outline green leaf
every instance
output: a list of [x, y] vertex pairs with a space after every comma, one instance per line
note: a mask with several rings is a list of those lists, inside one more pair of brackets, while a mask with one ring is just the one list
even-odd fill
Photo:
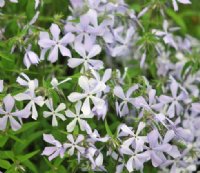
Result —
[[0, 167], [5, 169], [9, 169], [11, 166], [10, 162], [9, 162], [6, 160], [1, 160], [0, 158]]
[[187, 27], [183, 19], [184, 18], [182, 18], [176, 13], [172, 10], [171, 9], [167, 9], [166, 13], [167, 11], [167, 13], [176, 23], [178, 25], [181, 27], [183, 33], [185, 33], [187, 31]]
[[39, 150], [37, 150], [35, 151], [25, 155], [17, 156], [17, 159], [21, 162], [22, 162], [26, 161], [34, 156], [41, 151]]
[[105, 122], [105, 126], [107, 134], [111, 137], [115, 137], [114, 136], [111, 130], [110, 129], [109, 125], [108, 124], [106, 119]]
[[6, 136], [0, 136], [0, 148], [4, 147], [4, 146], [8, 140], [9, 138]]
[[12, 133], [16, 134], [19, 134], [25, 131], [29, 131], [27, 130], [35, 128], [39, 125], [39, 122], [29, 122], [31, 123], [27, 123], [23, 124], [22, 128], [15, 132]]

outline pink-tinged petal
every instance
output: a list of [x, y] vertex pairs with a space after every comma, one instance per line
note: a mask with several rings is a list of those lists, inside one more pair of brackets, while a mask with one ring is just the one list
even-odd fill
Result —
[[53, 38], [56, 42], [57, 41], [59, 40], [60, 30], [57, 24], [52, 24], [50, 28], [50, 31], [53, 36]]
[[76, 116], [77, 115], [72, 112], [73, 111], [67, 110], [65, 113], [67, 117], [71, 118], [75, 118]]
[[[121, 109], [120, 116], [122, 116], [127, 115], [129, 112], [128, 104], [126, 103], [122, 104], [120, 104], [120, 111]], [[121, 108], [122, 106], [122, 110]]]
[[146, 53], [145, 51], [142, 55], [140, 63], [140, 68], [143, 68], [145, 64], [146, 58]]
[[166, 152], [168, 153], [168, 154], [174, 158], [177, 158], [181, 156], [180, 152], [177, 147], [178, 146], [172, 146], [171, 150]]
[[68, 66], [72, 68], [74, 68], [78, 66], [84, 62], [86, 60], [79, 58], [71, 58], [69, 59], [68, 60]]
[[50, 99], [46, 100], [45, 103], [49, 110], [53, 111], [54, 110], [53, 107], [53, 101], [51, 97]]
[[80, 119], [78, 120], [81, 131], [85, 131], [85, 127], [89, 126], [89, 124], [87, 123], [88, 122], [82, 119]]
[[31, 99], [30, 95], [24, 93], [20, 93], [15, 96], [13, 97], [18, 101], [30, 100]]
[[199, 112], [200, 114], [200, 103], [192, 103], [192, 111]]
[[5, 117], [0, 118], [0, 130], [5, 130], [7, 125], [8, 116], [3, 116]]
[[95, 26], [98, 26], [98, 21], [97, 12], [95, 10], [91, 9], [87, 12], [88, 17], [90, 18], [90, 22]]
[[72, 132], [74, 129], [76, 125], [77, 121], [77, 119], [75, 119], [71, 121], [67, 126], [67, 130], [68, 132]]
[[121, 46], [116, 46], [112, 51], [112, 56], [115, 57], [120, 56], [126, 51], [127, 47], [123, 45]]
[[163, 25], [163, 29], [167, 34], [167, 32], [169, 25], [167, 20], [164, 20]]
[[101, 152], [97, 157], [95, 162], [97, 166], [98, 167], [103, 165], [103, 156]]
[[88, 94], [76, 93], [78, 92], [75, 92], [71, 93], [68, 97], [68, 98], [71, 102], [75, 102], [80, 100], [86, 97], [87, 95]]
[[43, 117], [46, 118], [50, 117], [51, 115], [52, 117], [52, 112], [50, 112], [44, 111], [43, 113]]
[[67, 33], [59, 42], [64, 45], [66, 45], [73, 42], [75, 38], [74, 34], [70, 33]]
[[101, 51], [101, 47], [98, 45], [94, 45], [90, 51], [88, 55], [88, 57], [89, 59], [94, 57], [100, 53]]
[[74, 138], [72, 134], [68, 134], [67, 137], [67, 138], [73, 145], [74, 141]]
[[31, 112], [29, 108], [27, 107], [26, 106], [23, 110], [17, 111], [12, 113], [11, 115], [19, 118], [28, 118], [30, 116]]
[[165, 104], [169, 103], [173, 101], [173, 98], [168, 96], [162, 95], [159, 97], [159, 100], [160, 102]]
[[21, 128], [21, 124], [15, 120], [12, 116], [9, 116], [10, 123], [12, 130], [16, 131], [20, 129]]
[[68, 153], [71, 157], [74, 153], [74, 149], [75, 149], [73, 145], [68, 151]]
[[158, 104], [151, 105], [151, 108], [156, 111], [160, 111], [162, 109], [164, 105], [163, 103], [156, 103]]
[[181, 115], [180, 114], [183, 110], [183, 109], [182, 105], [178, 102], [175, 102], [175, 106], [176, 112], [177, 115]]
[[87, 29], [87, 28], [89, 25], [90, 19], [88, 15], [86, 13], [84, 16], [83, 14], [80, 18], [80, 22], [81, 26], [83, 29]]
[[173, 80], [170, 86], [170, 87], [172, 94], [173, 98], [176, 98], [177, 97], [178, 87], [179, 87], [177, 82], [174, 80]]
[[35, 121], [38, 117], [38, 114], [35, 104], [33, 102], [32, 107], [32, 117]]
[[81, 105], [82, 107], [82, 102], [80, 101], [79, 100], [75, 106], [76, 114], [79, 115], [80, 115]]
[[11, 112], [14, 106], [15, 102], [14, 98], [9, 94], [5, 97], [4, 97], [3, 101], [5, 108], [6, 112]]
[[176, 0], [179, 2], [183, 4], [191, 4], [191, 1], [189, 0]]
[[50, 39], [49, 34], [48, 32], [40, 32], [39, 36], [40, 40], [47, 39], [49, 40]]
[[149, 105], [152, 105], [154, 103], [156, 94], [156, 90], [155, 89], [151, 89], [148, 94], [149, 96]]
[[89, 92], [90, 90], [89, 85], [89, 81], [87, 77], [83, 76], [81, 76], [78, 81], [79, 86], [86, 92]]
[[122, 128], [120, 129], [128, 135], [130, 135], [134, 136], [134, 132], [125, 124], [122, 124], [120, 128]]
[[38, 41], [39, 46], [43, 48], [48, 49], [56, 45], [56, 41], [48, 39], [42, 39]]
[[4, 114], [3, 115], [7, 113], [0, 107], [0, 114]]
[[40, 107], [44, 105], [44, 98], [41, 96], [37, 96], [39, 97], [34, 98], [34, 102], [39, 106], [40, 106]]
[[86, 97], [85, 101], [83, 103], [81, 110], [83, 113], [87, 115], [91, 113], [90, 103], [89, 99], [90, 101], [89, 97]]
[[170, 142], [175, 136], [175, 134], [173, 130], [171, 130], [167, 131], [167, 133], [165, 134], [164, 141], [162, 142], [166, 143]]
[[49, 156], [50, 155], [54, 153], [57, 149], [56, 147], [45, 147], [45, 148], [41, 155]]
[[114, 89], [114, 93], [115, 95], [123, 100], [125, 99], [125, 96], [123, 91], [121, 87], [120, 86], [116, 86]]
[[173, 102], [169, 107], [167, 113], [170, 118], [173, 118], [174, 117], [176, 112], [175, 111], [175, 103]]
[[140, 11], [142, 12], [139, 12], [138, 17], [139, 18], [143, 16], [149, 9], [149, 5], [148, 7], [145, 7], [145, 8]]
[[58, 126], [58, 122], [55, 115], [53, 115], [52, 118], [52, 125], [53, 127]]
[[181, 100], [179, 101], [184, 100], [188, 98], [188, 94], [186, 92], [182, 91], [177, 98], [177, 100]]
[[160, 166], [163, 162], [163, 161], [156, 153], [152, 151], [150, 155], [151, 157], [152, 164], [155, 168], [156, 167]]
[[126, 165], [127, 169], [129, 172], [133, 172], [134, 168], [133, 167], [133, 159], [135, 158], [131, 157], [128, 161]]
[[66, 118], [63, 114], [57, 113], [56, 114], [57, 118], [58, 117], [63, 121], [67, 120], [66, 119]]
[[112, 73], [112, 69], [106, 69], [104, 75], [103, 74], [102, 80], [103, 82], [107, 82], [111, 77]]
[[66, 56], [71, 58], [71, 53], [69, 49], [61, 45], [59, 45], [59, 47], [60, 51], [63, 56]]
[[79, 135], [76, 140], [75, 144], [77, 144], [83, 141], [84, 140], [84, 136], [83, 135]]
[[139, 86], [137, 84], [129, 88], [126, 95], [128, 99], [131, 95], [131, 94], [139, 88]]
[[57, 61], [58, 57], [58, 45], [54, 46], [51, 50], [49, 54], [48, 59], [51, 63], [55, 63]]
[[83, 45], [79, 43], [76, 43], [75, 46], [75, 50], [82, 58], [86, 58], [86, 53]]
[[136, 135], [139, 135], [142, 130], [146, 127], [146, 124], [144, 122], [140, 122], [138, 126], [138, 128], [136, 132]]
[[3, 7], [5, 4], [5, 0], [0, 0], [0, 7]]
[[1, 80], [0, 81], [0, 92], [4, 91], [3, 90], [3, 82], [5, 81]]
[[49, 161], [50, 161], [57, 157], [60, 153], [60, 152], [57, 148], [57, 152], [56, 150], [52, 155], [48, 157]]
[[158, 140], [159, 134], [157, 130], [152, 130], [147, 136], [148, 141], [150, 145], [150, 147], [154, 147], [158, 144]]
[[170, 151], [172, 148], [173, 147], [169, 144], [167, 143], [165, 144], [159, 145], [154, 148], [154, 150], [164, 152]]
[[97, 107], [99, 109], [103, 108], [103, 107], [105, 103], [106, 102], [102, 99], [97, 97], [92, 96], [90, 97], [92, 101], [96, 108]]
[[157, 36], [164, 36], [166, 33], [162, 31], [154, 29], [153, 28], [152, 33], [155, 34]]
[[172, 0], [173, 6], [175, 11], [178, 11], [178, 5], [176, 1], [177, 0]]
[[[103, 62], [100, 60], [94, 60], [90, 59], [89, 61], [88, 59], [88, 63], [91, 68], [96, 69], [102, 69], [103, 67]], [[87, 66], [86, 68], [85, 66], [86, 70], [88, 70]]]
[[54, 135], [48, 134], [43, 134], [43, 140], [46, 142], [54, 145], [56, 140], [55, 139], [53, 136]]
[[59, 112], [64, 110], [65, 108], [66, 110], [66, 105], [63, 103], [59, 104], [60, 105], [56, 108], [55, 112]]
[[29, 69], [31, 65], [31, 62], [29, 58], [27, 53], [24, 55], [23, 62], [27, 69]]

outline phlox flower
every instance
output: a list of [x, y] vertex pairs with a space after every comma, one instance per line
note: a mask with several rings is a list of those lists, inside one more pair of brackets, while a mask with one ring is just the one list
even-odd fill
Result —
[[96, 96], [95, 95], [102, 91], [106, 88], [105, 84], [99, 83], [95, 86], [91, 87], [91, 81], [85, 76], [81, 76], [78, 81], [79, 85], [83, 90], [84, 92], [82, 93], [74, 92], [69, 95], [68, 98], [71, 102], [76, 102], [80, 100], [85, 99], [82, 106], [81, 110], [85, 116], [91, 113], [90, 99], [92, 101], [95, 106], [101, 108], [104, 104], [104, 100]]
[[42, 155], [49, 156], [48, 158], [50, 161], [57, 157], [58, 156], [60, 156], [62, 159], [64, 156], [65, 150], [62, 144], [57, 140], [50, 134], [43, 134], [43, 140], [48, 143], [53, 145], [54, 146], [46, 147], [45, 146], [44, 152], [43, 150]]
[[59, 49], [61, 53], [64, 57], [65, 56], [71, 57], [71, 53], [69, 49], [66, 46], [74, 41], [74, 35], [70, 33], [67, 33], [63, 38], [59, 39], [59, 36], [61, 32], [57, 24], [52, 24], [50, 28], [50, 32], [51, 32], [53, 38], [51, 40], [49, 34], [46, 32], [41, 32], [40, 35], [40, 41], [39, 39], [38, 43], [42, 49], [43, 47], [46, 51], [45, 52], [50, 49], [50, 54], [49, 52], [48, 60], [53, 63], [57, 61], [58, 57], [58, 51]]
[[87, 123], [88, 122], [83, 119], [93, 118], [94, 114], [91, 112], [90, 114], [84, 115], [85, 114], [81, 113], [81, 110], [82, 102], [80, 101], [79, 100], [75, 106], [76, 113], [74, 113], [70, 110], [67, 110], [65, 113], [67, 117], [72, 118], [74, 119], [67, 125], [67, 130], [68, 132], [72, 132], [74, 129], [78, 121], [81, 130], [84, 131], [85, 129], [85, 125], [87, 124], [89, 126]]
[[12, 112], [15, 106], [15, 101], [13, 97], [10, 94], [5, 97], [4, 97], [3, 101], [3, 105], [0, 109], [0, 116], [1, 114], [0, 123], [0, 130], [5, 130], [9, 120], [12, 130], [14, 130], [15, 131], [21, 128], [22, 122], [22, 118], [28, 118], [31, 112], [27, 108], [27, 107], [22, 110], [15, 110], [15, 112]]
[[48, 111], [44, 111], [43, 114], [44, 117], [47, 118], [50, 116], [52, 116], [52, 126], [58, 126], [58, 124], [57, 117], [61, 119], [63, 121], [67, 120], [66, 119], [66, 117], [61, 113], [60, 112], [66, 109], [66, 105], [64, 103], [60, 103], [56, 109], [54, 109], [53, 105], [53, 101], [51, 97], [50, 99], [49, 99], [45, 102], [47, 107], [49, 108], [50, 112]]

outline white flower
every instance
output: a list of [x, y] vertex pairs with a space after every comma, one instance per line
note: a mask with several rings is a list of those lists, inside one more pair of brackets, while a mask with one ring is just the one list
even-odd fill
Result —
[[101, 47], [98, 45], [93, 45], [91, 49], [87, 53], [84, 47], [81, 43], [76, 43], [75, 45], [75, 49], [77, 53], [82, 57], [80, 58], [70, 58], [68, 61], [68, 66], [72, 68], [74, 68], [82, 64], [84, 65], [84, 69], [87, 70], [91, 67], [91, 68], [96, 69], [101, 69], [103, 66], [103, 62], [100, 60], [93, 60], [92, 58], [99, 54], [100, 54], [101, 50]]
[[15, 101], [13, 97], [9, 94], [3, 100], [3, 105], [4, 106], [0, 107], [0, 116], [1, 114], [0, 121], [0, 130], [5, 130], [7, 126], [8, 122], [10, 122], [11, 128], [15, 131], [21, 128], [22, 122], [22, 118], [28, 118], [31, 112], [26, 107], [22, 110], [15, 110], [15, 112], [13, 112], [15, 105]]
[[178, 11], [178, 6], [177, 2], [184, 4], [191, 4], [190, 0], [172, 0], [173, 6], [175, 11]]
[[87, 124], [88, 125], [86, 121], [82, 119], [93, 118], [94, 115], [91, 111], [91, 113], [87, 115], [81, 114], [81, 109], [82, 103], [80, 100], [75, 106], [76, 113], [71, 112], [73, 111], [67, 110], [66, 112], [66, 116], [70, 118], [74, 118], [73, 119], [67, 126], [67, 130], [68, 132], [72, 132], [74, 129], [77, 123], [77, 120], [80, 126], [80, 128], [83, 132], [85, 129], [85, 124]]
[[124, 141], [123, 144], [124, 145], [128, 146], [133, 145], [135, 150], [138, 151], [143, 151], [144, 143], [147, 141], [146, 136], [139, 136], [140, 132], [145, 128], [146, 124], [142, 122], [140, 122], [138, 126], [138, 128], [136, 132], [133, 132], [135, 131], [131, 129], [133, 128], [126, 126], [128, 125], [123, 124], [120, 126], [121, 132], [119, 135], [120, 136], [129, 136], [129, 138]]
[[62, 159], [64, 156], [65, 150], [62, 144], [57, 140], [50, 134], [43, 134], [43, 140], [47, 142], [48, 143], [52, 144], [54, 146], [46, 147], [45, 146], [44, 152], [43, 150], [42, 155], [49, 156], [48, 158], [50, 161], [58, 156], [60, 156]]
[[63, 144], [64, 148], [68, 150], [68, 154], [72, 156], [74, 153], [76, 149], [78, 153], [79, 156], [80, 153], [83, 154], [85, 150], [85, 149], [86, 148], [82, 147], [82, 143], [84, 139], [84, 136], [82, 134], [78, 135], [78, 136], [75, 141], [74, 138], [72, 134], [68, 134], [67, 137], [67, 138], [69, 142], [70, 143], [65, 143]]
[[38, 55], [34, 52], [30, 50], [30, 49], [29, 47], [26, 51], [26, 53], [25, 53], [23, 61], [25, 66], [26, 66], [28, 70], [32, 64], [35, 65], [37, 65], [39, 62], [40, 61]]
[[61, 53], [64, 57], [65, 56], [71, 57], [71, 53], [69, 49], [66, 46], [74, 41], [74, 35], [70, 33], [68, 33], [61, 39], [59, 39], [60, 32], [61, 32], [57, 24], [52, 24], [50, 28], [50, 31], [53, 37], [53, 39], [50, 39], [49, 34], [46, 32], [41, 32], [40, 35], [40, 39], [38, 42], [38, 43], [42, 49], [43, 47], [45, 51], [41, 53], [46, 53], [47, 50], [51, 49], [50, 50], [50, 54], [49, 52], [48, 60], [52, 62], [53, 63], [57, 61], [58, 57], [58, 51], [59, 49]]
[[106, 88], [105, 84], [99, 83], [94, 87], [91, 87], [91, 82], [87, 77], [83, 76], [81, 76], [78, 81], [79, 85], [84, 91], [84, 93], [82, 93], [74, 92], [69, 95], [68, 98], [71, 102], [75, 102], [80, 100], [84, 98], [85, 98], [85, 101], [84, 101], [81, 109], [84, 114], [86, 115], [90, 114], [91, 110], [90, 104], [90, 100], [92, 100], [93, 104], [97, 107], [99, 108], [103, 107], [103, 106], [105, 102], [104, 100], [94, 95], [97, 94], [102, 91]]
[[18, 76], [16, 81], [22, 86], [28, 87], [27, 91], [34, 92], [35, 89], [38, 88], [38, 80], [37, 79], [31, 80], [25, 73], [21, 73], [20, 76]]
[[58, 112], [60, 112], [64, 110], [65, 108], [66, 110], [66, 105], [63, 103], [59, 104], [57, 108], [54, 110], [52, 97], [51, 99], [47, 100], [46, 103], [47, 107], [51, 110], [51, 112], [45, 111], [43, 112], [43, 116], [46, 118], [50, 116], [52, 116], [52, 126], [58, 126], [58, 123], [56, 117], [58, 117], [64, 121], [66, 120], [65, 116], [62, 114]]
[[3, 85], [4, 81], [2, 80], [0, 80], [0, 92], [2, 92], [4, 87]]
[[176, 49], [178, 49], [177, 44], [174, 40], [173, 36], [171, 32], [178, 30], [180, 29], [177, 27], [169, 28], [169, 24], [166, 19], [165, 21], [164, 19], [163, 26], [163, 31], [161, 30], [154, 29], [153, 28], [152, 33], [159, 37], [162, 37], [164, 42], [166, 42], [164, 43], [170, 45]]
[[58, 89], [58, 86], [68, 81], [72, 80], [72, 78], [67, 78], [64, 80], [60, 82], [58, 82], [58, 80], [54, 77], [51, 81], [51, 85], [52, 85], [54, 89]]
[[39, 105], [40, 107], [43, 106], [44, 102], [44, 98], [41, 96], [35, 96], [34, 90], [33, 92], [29, 91], [25, 91], [27, 92], [16, 94], [18, 95], [14, 96], [15, 99], [19, 101], [29, 101], [29, 103], [27, 105], [28, 108], [32, 110], [32, 118], [36, 120], [38, 116], [38, 111], [37, 113], [36, 105]]

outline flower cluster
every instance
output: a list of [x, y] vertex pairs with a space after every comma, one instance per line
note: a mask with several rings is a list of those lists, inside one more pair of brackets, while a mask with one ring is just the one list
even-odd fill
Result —
[[[36, 120], [42, 117], [51, 120], [50, 124], [56, 128], [65, 128], [66, 139], [60, 140], [50, 132], [43, 135], [43, 139], [48, 145], [41, 154], [52, 160], [57, 157], [66, 158], [76, 156], [82, 171], [107, 171], [108, 158], [116, 163], [113, 172], [119, 173], [125, 170], [132, 172], [136, 170], [142, 171], [148, 163], [162, 172], [176, 173], [196, 171], [200, 157], [200, 129], [199, 125], [200, 121], [199, 114], [200, 110], [199, 93], [200, 72], [196, 71], [192, 73], [190, 68], [187, 64], [189, 57], [200, 52], [198, 48], [200, 42], [189, 35], [183, 38], [175, 34], [180, 28], [170, 26], [171, 24], [162, 10], [159, 14], [164, 18], [161, 28], [152, 28], [145, 37], [141, 32], [146, 30], [141, 19], [149, 10], [153, 10], [155, 5], [151, 3], [137, 14], [122, 0], [109, 1], [105, 0], [86, 1], [82, 0], [71, 0], [71, 15], [66, 20], [62, 20], [60, 25], [53, 23], [48, 31], [41, 31], [37, 42], [40, 49], [40, 55], [37, 55], [30, 44], [25, 50], [24, 65], [29, 69], [36, 65], [39, 66], [43, 63], [50, 64], [63, 63], [74, 75], [59, 82], [54, 75], [50, 74], [52, 80], [48, 84], [48, 89], [42, 86], [38, 79], [30, 79], [24, 72], [17, 77], [17, 82], [24, 91], [12, 95], [8, 94], [4, 97], [3, 104], [0, 109], [0, 130], [6, 130], [10, 125], [13, 130], [18, 130], [22, 125], [22, 120], [31, 117]], [[138, 64], [144, 75], [133, 77], [134, 69], [133, 65]], [[188, 0], [173, 0], [174, 11], [178, 10], [177, 2], [185, 4], [192, 3]], [[25, 108], [18, 109], [14, 102], [21, 102]], [[4, 92], [4, 82], [0, 79], [0, 92]], [[53, 91], [60, 97], [59, 101], [48, 92]], [[149, 62], [153, 60], [154, 68], [153, 73]], [[62, 88], [62, 84], [70, 85], [67, 90]], [[149, 53], [150, 46], [154, 54]], [[103, 128], [99, 128], [99, 124], [103, 124]]]

